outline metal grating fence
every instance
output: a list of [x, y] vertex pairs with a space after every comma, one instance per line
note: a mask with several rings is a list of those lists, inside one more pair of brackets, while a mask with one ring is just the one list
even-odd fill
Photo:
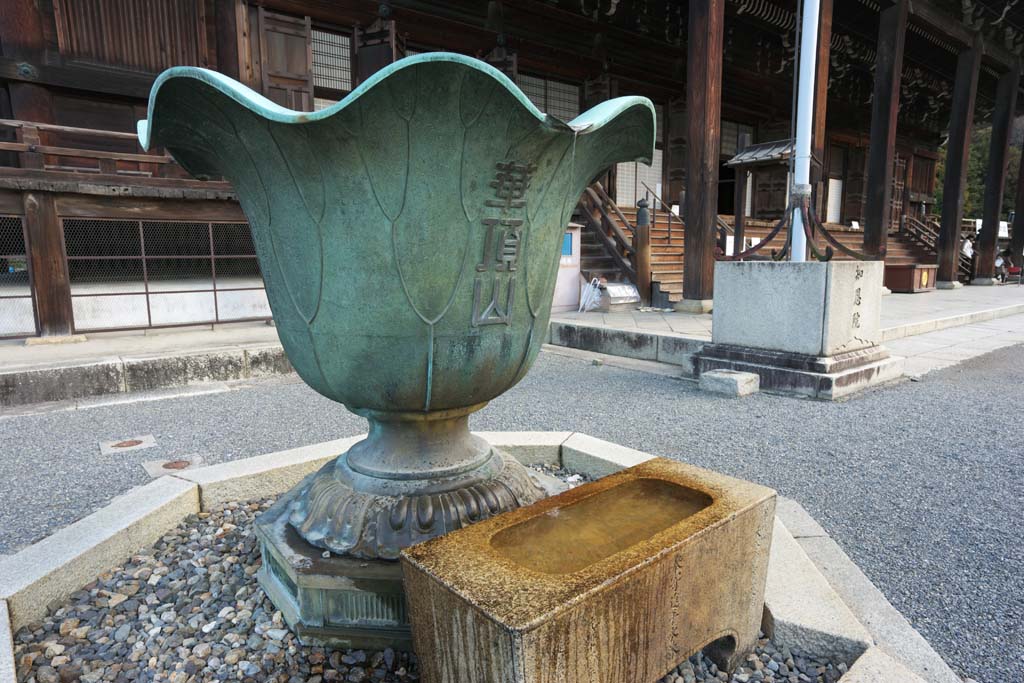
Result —
[[23, 220], [20, 216], [0, 216], [0, 338], [31, 336], [37, 334], [37, 330], [25, 232]]
[[270, 319], [270, 312], [249, 228], [246, 223], [125, 220], [119, 219], [88, 219], [64, 217], [62, 223], [76, 332], [201, 324], [234, 321]]

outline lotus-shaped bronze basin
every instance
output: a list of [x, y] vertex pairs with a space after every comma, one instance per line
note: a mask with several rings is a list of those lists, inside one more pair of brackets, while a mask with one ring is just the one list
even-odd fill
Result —
[[481, 61], [455, 54], [433, 53], [401, 60], [373, 76], [342, 101], [317, 113], [288, 111], [222, 74], [185, 66], [165, 71], [153, 85], [147, 120], [138, 124], [142, 146], [163, 145], [193, 176], [222, 176], [232, 183], [250, 223], [272, 311], [284, 349], [302, 379], [321, 394], [370, 419], [370, 436], [309, 480], [292, 500], [291, 523], [312, 544], [359, 557], [396, 557], [401, 547], [533, 500], [539, 495], [519, 465], [468, 432], [468, 415], [513, 386], [527, 372], [546, 337], [563, 233], [580, 194], [594, 175], [614, 162], [639, 159], [649, 163], [654, 143], [654, 111], [649, 99], [630, 97], [606, 101], [568, 123], [541, 113], [507, 77]]

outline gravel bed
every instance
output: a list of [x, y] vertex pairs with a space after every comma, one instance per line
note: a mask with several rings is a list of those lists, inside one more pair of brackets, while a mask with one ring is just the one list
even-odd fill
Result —
[[[156, 544], [72, 595], [70, 603], [52, 613], [44, 622], [21, 629], [14, 636], [18, 678], [22, 683], [85, 683], [141, 681], [180, 683], [232, 680], [285, 683], [351, 682], [396, 683], [419, 680], [415, 654], [397, 651], [334, 650], [301, 646], [255, 580], [261, 559], [252, 521], [271, 505], [270, 501], [225, 505], [212, 512], [191, 516]], [[844, 670], [785, 650], [778, 651], [764, 638], [731, 679], [698, 653], [658, 683], [734, 682], [833, 683]], [[537, 467], [573, 486], [583, 483], [586, 477], [558, 468]]]
[[269, 500], [250, 504], [229, 504], [212, 512], [192, 516], [148, 551], [141, 553], [73, 595], [70, 604], [57, 610], [42, 623], [19, 630], [14, 639], [19, 681], [41, 683], [164, 681], [172, 683], [231, 680], [319, 683], [328, 681], [400, 683], [419, 680], [414, 654], [392, 651], [332, 650], [301, 646], [256, 581], [255, 574], [260, 565], [259, 548], [251, 522], [270, 505]]

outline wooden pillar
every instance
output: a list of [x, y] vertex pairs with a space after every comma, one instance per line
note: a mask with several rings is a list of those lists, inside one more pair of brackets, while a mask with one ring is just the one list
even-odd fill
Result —
[[35, 295], [35, 303], [40, 336], [70, 335], [73, 331], [73, 315], [69, 279], [64, 256], [64, 243], [62, 231], [55, 207], [53, 195], [48, 193], [25, 192], [23, 196], [24, 217], [28, 241], [27, 247]]
[[243, 80], [248, 72], [246, 60], [248, 38], [247, 34], [248, 30], [247, 8], [243, 0], [216, 0], [214, 8], [215, 12], [215, 33], [217, 64], [217, 70], [237, 80]]
[[993, 111], [988, 169], [986, 173], [982, 228], [978, 238], [975, 279], [975, 284], [990, 284], [995, 275], [995, 260], [1003, 196], [1007, 170], [1008, 153], [1020, 77], [1020, 68], [1018, 64], [1000, 77], [997, 88], [995, 107]]
[[889, 224], [892, 188], [892, 180], [902, 68], [909, 0], [897, 0], [880, 11], [879, 28], [872, 108], [865, 215], [864, 252], [878, 259], [884, 259]]
[[713, 295], [713, 276], [720, 154], [720, 122], [724, 9], [725, 0], [690, 0], [689, 6], [687, 81], [687, 106], [688, 124], [687, 147], [686, 210], [683, 302], [678, 306], [681, 310], [707, 312]]
[[[830, 59], [830, 45], [832, 29], [832, 18], [833, 0], [820, 0], [819, 33], [816, 61], [815, 88], [812, 139], [812, 151], [811, 182], [814, 187], [819, 201], [824, 195], [821, 184], [826, 176], [823, 166], [825, 157], [826, 136], [827, 99]], [[823, 217], [824, 207], [819, 205], [818, 211]]]
[[1018, 175], [1018, 179], [1016, 191], [1015, 210], [1014, 220], [1011, 227], [1011, 253], [1014, 266], [1022, 266], [1024, 263], [1024, 154], [1022, 154]]
[[976, 37], [973, 45], [959, 54], [953, 94], [943, 189], [943, 200], [941, 210], [941, 225], [937, 248], [938, 256], [937, 281], [939, 287], [952, 288], [958, 281], [958, 268], [961, 243], [961, 225], [975, 103], [982, 56], [981, 38]]
[[650, 215], [647, 211], [647, 200], [641, 199], [638, 208], [635, 237], [633, 247], [635, 252], [636, 282], [640, 298], [644, 305], [652, 305], [652, 278], [650, 228]]
[[[733, 255], [744, 250], [746, 199], [749, 169], [745, 166], [735, 166], [734, 218], [733, 234], [734, 233]], [[737, 148], [737, 154], [743, 152], [751, 143], [750, 134], [744, 133], [739, 136]]]

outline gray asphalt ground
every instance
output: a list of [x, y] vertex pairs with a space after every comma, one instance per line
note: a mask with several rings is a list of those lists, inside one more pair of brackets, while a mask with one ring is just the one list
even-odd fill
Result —
[[[574, 430], [760, 482], [802, 503], [956, 670], [982, 683], [1024, 681], [1024, 546], [1021, 541], [1024, 451], [1021, 406], [1024, 387], [1024, 346], [1007, 348], [913, 381], [875, 390], [848, 402], [832, 404], [765, 395], [735, 400], [700, 394], [692, 382], [545, 353], [525, 380], [475, 417], [473, 428], [496, 430]], [[366, 423], [292, 379], [267, 381], [224, 393], [0, 418], [0, 553], [11, 553], [104, 504], [111, 496], [147, 481], [141, 461], [202, 455], [207, 462], [236, 459], [362, 432]], [[98, 442], [153, 433], [158, 447], [111, 456], [100, 456]]]

